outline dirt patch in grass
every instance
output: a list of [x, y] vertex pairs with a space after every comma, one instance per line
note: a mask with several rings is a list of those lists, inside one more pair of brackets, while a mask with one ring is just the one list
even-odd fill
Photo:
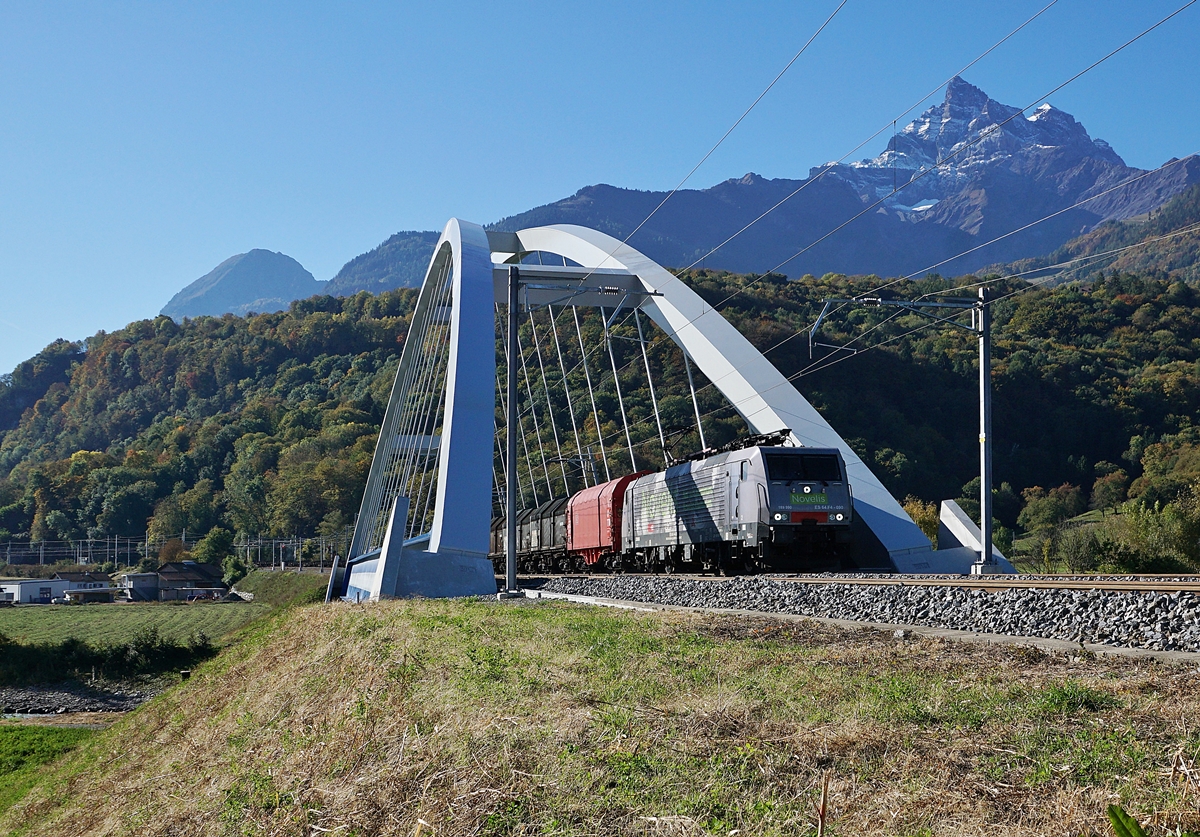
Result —
[[1109, 834], [1103, 808], [1115, 801], [1158, 828], [1200, 827], [1200, 792], [1185, 772], [1200, 761], [1200, 674], [1195, 667], [1053, 654], [1026, 648], [979, 647], [812, 623], [698, 614], [620, 612], [563, 603], [407, 601], [301, 608], [255, 627], [184, 682], [76, 749], [0, 820], [0, 827], [27, 833], [297, 834], [444, 835], [814, 834], [822, 781], [829, 779], [827, 835]]
[[97, 711], [93, 712], [67, 712], [50, 715], [28, 715], [17, 717], [3, 718], [0, 723], [24, 726], [80, 728], [97, 729], [107, 728], [124, 716], [124, 712]]

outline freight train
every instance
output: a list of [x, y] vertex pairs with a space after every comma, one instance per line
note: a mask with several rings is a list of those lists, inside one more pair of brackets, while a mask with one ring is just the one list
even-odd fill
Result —
[[[760, 571], [834, 571], [851, 569], [852, 493], [838, 449], [780, 446], [787, 431], [743, 441], [669, 467], [665, 471], [632, 473], [520, 512], [517, 518], [517, 571], [524, 574], [594, 572], [683, 572], [737, 574]], [[506, 520], [492, 519], [490, 554], [498, 575], [506, 571]]]

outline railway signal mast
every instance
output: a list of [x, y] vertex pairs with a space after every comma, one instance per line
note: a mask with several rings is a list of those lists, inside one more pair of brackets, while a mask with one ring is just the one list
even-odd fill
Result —
[[[979, 288], [977, 299], [965, 298], [950, 298], [914, 301], [873, 297], [861, 297], [850, 299], [828, 299], [809, 333], [809, 353], [811, 359], [814, 345], [829, 345], [814, 343], [814, 336], [833, 306], [897, 307], [939, 322], [964, 329], [977, 335], [979, 351], [979, 432], [980, 454], [980, 557], [970, 568], [972, 575], [992, 574], [1002, 572], [993, 552], [992, 513], [992, 394], [990, 369], [991, 341], [991, 313], [986, 288]], [[965, 310], [971, 311], [971, 322], [969, 326], [955, 319], [956, 314]], [[845, 349], [839, 346], [829, 346], [836, 349]]]

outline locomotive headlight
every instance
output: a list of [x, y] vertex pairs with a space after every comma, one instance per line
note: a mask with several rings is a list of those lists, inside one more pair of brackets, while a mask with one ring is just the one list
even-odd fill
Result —
[[804, 493], [811, 493], [812, 489], [812, 487], [806, 484], [803, 488]]
[[841, 513], [837, 513], [835, 516], [835, 520], [840, 521], [844, 520], [844, 515]]
[[778, 521], [782, 521], [784, 519], [784, 515], [781, 513], [775, 513], [774, 516], [774, 520], [778, 522]]

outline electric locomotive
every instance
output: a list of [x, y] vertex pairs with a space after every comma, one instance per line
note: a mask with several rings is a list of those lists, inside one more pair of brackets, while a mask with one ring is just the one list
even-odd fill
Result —
[[824, 571], [841, 569], [850, 543], [852, 505], [842, 457], [836, 449], [790, 448], [755, 446], [684, 463], [634, 481], [626, 491], [624, 505], [626, 568], [641, 571], [741, 572], [759, 570], [786, 571]]
[[[521, 513], [518, 519], [518, 570], [523, 573], [584, 571], [675, 572], [835, 571], [853, 568], [850, 556], [853, 503], [843, 458], [837, 449], [780, 446], [788, 432], [740, 440], [719, 451], [708, 451], [656, 473], [630, 474]], [[503, 572], [505, 557], [503, 518], [492, 523], [491, 556], [498, 572]]]

